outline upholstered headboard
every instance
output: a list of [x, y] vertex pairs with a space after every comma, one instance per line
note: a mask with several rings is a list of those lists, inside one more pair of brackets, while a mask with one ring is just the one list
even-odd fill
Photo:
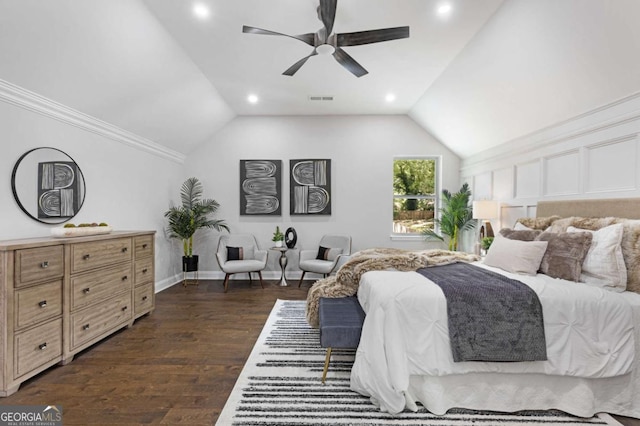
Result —
[[618, 198], [614, 199], [568, 200], [556, 201], [542, 201], [538, 202], [536, 212], [536, 217], [546, 217], [556, 215], [563, 217], [579, 216], [582, 217], [615, 217], [631, 219], [640, 219], [640, 198]]

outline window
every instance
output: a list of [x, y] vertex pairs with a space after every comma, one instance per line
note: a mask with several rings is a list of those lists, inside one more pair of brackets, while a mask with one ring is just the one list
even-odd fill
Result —
[[434, 215], [438, 205], [439, 171], [439, 157], [395, 157], [393, 167], [393, 186], [394, 190], [393, 203], [393, 233], [397, 235], [414, 236], [420, 236], [425, 229], [434, 229]]

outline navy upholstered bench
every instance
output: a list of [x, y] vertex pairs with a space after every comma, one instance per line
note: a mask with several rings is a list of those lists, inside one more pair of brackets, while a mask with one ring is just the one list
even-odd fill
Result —
[[348, 297], [332, 298], [320, 298], [319, 305], [320, 343], [321, 347], [327, 348], [322, 380], [324, 384], [329, 365], [332, 348], [357, 348], [360, 340], [365, 314], [360, 305], [357, 297], [353, 296]]

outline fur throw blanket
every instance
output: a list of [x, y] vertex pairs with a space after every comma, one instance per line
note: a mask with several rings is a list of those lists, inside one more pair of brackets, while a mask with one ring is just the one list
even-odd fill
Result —
[[448, 264], [460, 261], [469, 262], [479, 260], [478, 256], [472, 254], [442, 250], [409, 251], [405, 250], [385, 248], [377, 248], [363, 250], [356, 253], [339, 269], [335, 276], [330, 276], [316, 282], [308, 292], [306, 314], [308, 323], [315, 328], [319, 328], [318, 307], [320, 297], [335, 298], [356, 295], [361, 277], [365, 272], [383, 270], [414, 271], [418, 268]]

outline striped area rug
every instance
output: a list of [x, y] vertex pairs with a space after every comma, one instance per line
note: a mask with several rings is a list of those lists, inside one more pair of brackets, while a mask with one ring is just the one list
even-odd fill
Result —
[[326, 384], [320, 383], [324, 362], [325, 350], [319, 346], [318, 330], [310, 328], [305, 319], [305, 301], [277, 301], [275, 305], [253, 349], [217, 422], [221, 426], [238, 426], [351, 425], [446, 426], [487, 425], [567, 426], [589, 424], [593, 425], [620, 424], [608, 416], [587, 419], [577, 418], [558, 411], [534, 411], [511, 414], [457, 409], [451, 410], [444, 416], [436, 416], [423, 409], [417, 412], [407, 412], [394, 415], [382, 413], [370, 403], [368, 398], [351, 391], [349, 387], [350, 369], [356, 352], [334, 349]]

